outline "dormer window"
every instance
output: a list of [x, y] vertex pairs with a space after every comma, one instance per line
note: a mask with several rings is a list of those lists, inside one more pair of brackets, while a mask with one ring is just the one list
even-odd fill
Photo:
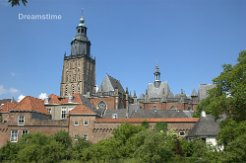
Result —
[[19, 115], [18, 118], [18, 125], [20, 126], [24, 126], [25, 120], [24, 115]]

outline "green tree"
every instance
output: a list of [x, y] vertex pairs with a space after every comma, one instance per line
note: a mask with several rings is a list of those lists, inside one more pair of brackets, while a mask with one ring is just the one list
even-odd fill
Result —
[[25, 7], [28, 2], [27, 0], [8, 0], [8, 2], [13, 6], [11, 7], [16, 6], [18, 5], [19, 7], [21, 1], [22, 3]]
[[199, 103], [197, 116], [202, 111], [200, 110], [205, 110], [206, 112], [211, 113], [217, 117], [221, 114], [223, 113], [227, 114], [228, 117], [231, 117], [237, 121], [246, 120], [246, 51], [242, 51], [239, 55], [237, 64], [235, 65], [227, 64], [223, 65], [224, 70], [219, 76], [214, 79], [213, 80], [213, 81], [216, 85], [216, 87], [210, 90], [209, 93], [209, 97]]
[[167, 123], [163, 122], [157, 122], [155, 126], [155, 130], [158, 132], [168, 133], [167, 132]]
[[17, 143], [12, 143], [8, 142], [5, 146], [0, 149], [0, 162], [2, 162], [6, 160], [15, 160], [17, 156], [17, 154], [20, 148]]

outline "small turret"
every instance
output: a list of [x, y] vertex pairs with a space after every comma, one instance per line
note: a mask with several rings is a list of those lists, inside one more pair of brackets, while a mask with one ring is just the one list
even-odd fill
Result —
[[161, 82], [160, 79], [160, 73], [161, 75], [158, 65], [156, 65], [154, 75], [155, 80], [154, 83], [155, 87], [159, 87]]

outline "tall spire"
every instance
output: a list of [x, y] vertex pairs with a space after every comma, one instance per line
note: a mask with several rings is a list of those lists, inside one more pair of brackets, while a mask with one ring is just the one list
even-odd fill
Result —
[[76, 28], [76, 34], [74, 39], [72, 40], [71, 45], [71, 55], [74, 56], [82, 55], [86, 55], [90, 56], [90, 42], [88, 38], [87, 37], [87, 28], [85, 24], [85, 21], [83, 16], [81, 16], [80, 19], [79, 23]]
[[158, 65], [156, 65], [154, 75], [155, 79], [154, 83], [155, 87], [159, 87], [161, 81], [160, 80], [160, 73], [161, 75]]

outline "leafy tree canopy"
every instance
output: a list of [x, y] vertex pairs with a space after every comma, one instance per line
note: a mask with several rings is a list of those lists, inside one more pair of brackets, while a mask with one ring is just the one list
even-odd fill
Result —
[[197, 114], [198, 117], [201, 111], [201, 110], [205, 110], [206, 112], [211, 113], [217, 117], [221, 114], [225, 113], [227, 116], [232, 118], [238, 121], [245, 120], [246, 120], [246, 51], [242, 51], [239, 55], [237, 61], [238, 61], [236, 65], [227, 64], [223, 65], [223, 67], [224, 71], [217, 77], [212, 81], [216, 84], [216, 87], [210, 90], [209, 93], [209, 97], [199, 103]]
[[19, 6], [20, 4], [21, 1], [22, 3], [25, 7], [28, 2], [27, 0], [9, 0], [7, 1], [11, 4], [12, 8], [14, 6]]

